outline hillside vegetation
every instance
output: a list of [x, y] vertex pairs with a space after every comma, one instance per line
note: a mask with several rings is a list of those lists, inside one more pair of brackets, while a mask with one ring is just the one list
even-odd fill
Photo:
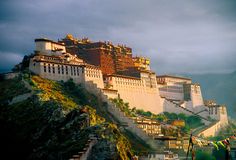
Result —
[[[87, 143], [90, 136], [94, 136], [98, 138], [98, 141], [92, 149], [92, 153], [90, 159], [130, 159], [133, 154], [129, 140], [122, 134], [117, 126], [97, 112], [96, 108], [98, 104], [96, 97], [87, 92], [80, 86], [75, 85], [72, 81], [66, 82], [57, 82], [44, 79], [37, 76], [28, 77], [27, 73], [24, 77], [27, 82], [32, 85], [33, 96], [28, 99], [8, 106], [5, 100], [29, 91], [24, 86], [21, 77], [11, 80], [13, 83], [7, 83], [7, 81], [1, 81], [0, 85], [2, 93], [8, 93], [7, 96], [1, 95], [0, 114], [0, 124], [1, 130], [0, 134], [1, 155], [2, 157], [7, 156], [9, 160], [15, 158], [20, 159], [68, 159], [73, 155], [83, 150]], [[75, 89], [68, 89], [73, 86]], [[19, 88], [23, 88], [20, 90], [16, 90]]]

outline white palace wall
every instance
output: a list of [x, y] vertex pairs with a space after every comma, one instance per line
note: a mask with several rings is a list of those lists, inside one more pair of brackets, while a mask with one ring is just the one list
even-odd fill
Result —
[[183, 86], [179, 85], [169, 85], [171, 86], [165, 85], [157, 85], [159, 86], [158, 89], [159, 87], [160, 96], [163, 97], [168, 98], [166, 99], [176, 100], [183, 101], [184, 99]]
[[[192, 83], [191, 79], [169, 76], [160, 76], [157, 78], [155, 73], [148, 71], [140, 71], [140, 78], [117, 75], [107, 75], [103, 77], [102, 71], [97, 67], [85, 63], [75, 55], [72, 55], [66, 52], [64, 44], [57, 43], [47, 39], [36, 39], [36, 55], [30, 59], [30, 64], [29, 69], [34, 73], [44, 78], [59, 81], [67, 81], [72, 78], [75, 83], [84, 85], [88, 91], [97, 95], [103, 96], [106, 101], [110, 98], [115, 98], [119, 97], [125, 101], [123, 102], [128, 102], [131, 108], [135, 107], [138, 109], [142, 109], [146, 111], [150, 111], [156, 114], [162, 113], [164, 111], [176, 113], [183, 113], [190, 115], [194, 112], [196, 113], [206, 108], [203, 102], [200, 85]], [[204, 117], [210, 117], [219, 121], [215, 125], [204, 131], [204, 135], [209, 135], [211, 131], [216, 131], [221, 127], [228, 124], [227, 112], [224, 107], [218, 107], [216, 111], [212, 112], [209, 108], [209, 112], [201, 112], [200, 115]], [[184, 108], [178, 107], [168, 100], [176, 100]]]
[[194, 84], [192, 84], [191, 87], [191, 98], [193, 105], [193, 107], [203, 106], [204, 104], [202, 96], [201, 89], [200, 85]]
[[95, 84], [98, 88], [103, 88], [104, 86], [103, 81], [103, 77], [101, 71], [97, 68], [93, 68], [90, 66], [79, 65], [65, 64], [61, 64], [46, 62], [34, 61], [31, 57], [29, 69], [34, 73], [44, 78], [45, 78], [57, 81], [67, 81], [72, 78], [74, 82], [78, 84], [84, 84], [87, 82], [91, 82]]
[[[106, 77], [106, 81], [111, 88], [115, 90], [117, 90], [117, 92], [120, 98], [124, 100], [124, 102], [128, 102], [131, 108], [135, 107], [138, 109], [142, 109], [146, 111], [150, 111], [157, 114], [163, 112], [163, 108], [160, 105], [160, 98], [159, 93], [156, 86], [149, 87], [147, 87], [145, 81], [138, 78], [130, 78], [130, 77], [111, 75], [113, 76]], [[150, 86], [150, 82], [149, 85]]]
[[47, 39], [36, 39], [35, 42], [35, 50], [41, 52], [46, 53], [48, 55], [61, 55], [62, 53], [66, 53], [66, 49], [64, 44], [62, 44], [55, 42], [52, 41]]

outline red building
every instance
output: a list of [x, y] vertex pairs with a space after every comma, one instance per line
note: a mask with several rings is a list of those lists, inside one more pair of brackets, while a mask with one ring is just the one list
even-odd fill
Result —
[[132, 49], [123, 45], [114, 45], [110, 42], [92, 42], [87, 38], [79, 39], [75, 39], [72, 35], [67, 35], [63, 40], [62, 38], [61, 42], [65, 43], [67, 51], [71, 53], [76, 54], [86, 62], [97, 66], [102, 70], [103, 74], [119, 74], [123, 75], [136, 76], [138, 71], [137, 67], [134, 64], [134, 62], [132, 56]]

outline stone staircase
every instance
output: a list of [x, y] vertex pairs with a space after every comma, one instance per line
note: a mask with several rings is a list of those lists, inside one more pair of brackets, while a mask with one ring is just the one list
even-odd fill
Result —
[[158, 144], [156, 140], [155, 141], [153, 137], [147, 135], [142, 129], [138, 128], [138, 127], [135, 121], [130, 117], [126, 116], [124, 112], [123, 112], [110, 101], [107, 95], [103, 94], [102, 90], [99, 88], [98, 88], [96, 84], [95, 84], [91, 81], [87, 81], [85, 84], [85, 89], [99, 97], [102, 101], [107, 103], [107, 110], [114, 118], [117, 123], [117, 120], [119, 124], [120, 124], [137, 136], [148, 144], [154, 149], [159, 149], [161, 148]]
[[[166, 99], [169, 103], [174, 105], [174, 106], [179, 108], [180, 109], [185, 113], [189, 113], [193, 115], [197, 116], [202, 119], [205, 125], [203, 126], [201, 126], [197, 128], [192, 131], [193, 135], [198, 136], [202, 135], [202, 133], [208, 130], [209, 132], [218, 132], [215, 130], [219, 130], [218, 123], [219, 125], [220, 121], [214, 120], [210, 120], [198, 114], [207, 110], [203, 110], [196, 112], [196, 113], [188, 109], [183, 107], [179, 104], [170, 100]], [[209, 131], [210, 129], [211, 131]]]
[[97, 138], [95, 137], [90, 137], [89, 141], [88, 139], [86, 146], [85, 144], [85, 148], [82, 149], [84, 150], [77, 153], [79, 154], [75, 154], [68, 160], [87, 160], [89, 156], [93, 146], [97, 143]]
[[219, 121], [215, 121], [213, 122], [208, 125], [201, 126], [197, 128], [192, 131], [193, 135], [197, 135], [198, 136], [205, 130], [217, 124]]
[[202, 119], [203, 120], [205, 124], [210, 125], [208, 124], [212, 123], [212, 121], [200, 115], [199, 114], [192, 111], [184, 107], [183, 107], [179, 104], [172, 100], [166, 99], [165, 97], [166, 102], [167, 102], [171, 105], [178, 108], [179, 109], [181, 109], [179, 110], [183, 112], [181, 113], [185, 113], [189, 114], [194, 115]]

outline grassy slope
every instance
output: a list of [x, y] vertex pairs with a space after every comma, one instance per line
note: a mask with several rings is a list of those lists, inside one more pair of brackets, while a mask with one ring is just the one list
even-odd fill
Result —
[[[114, 122], [112, 121], [119, 122], [114, 118], [116, 117], [111, 116], [109, 112], [107, 111], [106, 107], [107, 107], [106, 103], [102, 103], [99, 99], [99, 98], [92, 94], [91, 94], [88, 92], [82, 87], [78, 85], [76, 85], [70, 81], [69, 81], [65, 83], [64, 92], [68, 94], [69, 96], [73, 98], [73, 100], [81, 104], [88, 104], [94, 108], [96, 108], [97, 114], [103, 117], [109, 122]], [[123, 134], [128, 138], [130, 142], [134, 153], [140, 154], [141, 152], [145, 152], [152, 151], [151, 147], [145, 142], [141, 139], [132, 133], [127, 130], [122, 130], [122, 134]]]
[[0, 84], [1, 82], [0, 89], [0, 102], [4, 101], [5, 100], [10, 100], [14, 97], [18, 95], [30, 92], [27, 88], [24, 87], [24, 83], [22, 82], [20, 76], [19, 78], [9, 79], [11, 80], [1, 81]]
[[[94, 104], [95, 109], [97, 104], [93, 101], [94, 96], [90, 94], [85, 94], [81, 92], [77, 91], [80, 96], [74, 95], [72, 96], [68, 91], [68, 85], [73, 84], [59, 83], [33, 76], [30, 81], [37, 94], [25, 101], [9, 106], [1, 103], [0, 110], [0, 116], [1, 132], [0, 136], [1, 144], [4, 149], [2, 154], [6, 155], [10, 158], [37, 159], [67, 159], [72, 155], [83, 149], [90, 133], [94, 134], [100, 138], [98, 144], [94, 147], [95, 149], [104, 146], [109, 147], [101, 150], [97, 157], [92, 157], [92, 159], [128, 159], [132, 154], [130, 145], [126, 138], [124, 137], [116, 126], [110, 123], [105, 123], [105, 119], [102, 117], [97, 115], [96, 110], [88, 106], [84, 107], [84, 105]], [[4, 92], [9, 88], [13, 91], [15, 88], [13, 83], [7, 86]], [[0, 82], [0, 86], [3, 87], [8, 82]], [[87, 120], [88, 114], [90, 118], [90, 124], [88, 127]], [[15, 92], [11, 92], [8, 96], [16, 96]], [[85, 107], [87, 112], [83, 113]], [[4, 99], [3, 96], [0, 97]]]

